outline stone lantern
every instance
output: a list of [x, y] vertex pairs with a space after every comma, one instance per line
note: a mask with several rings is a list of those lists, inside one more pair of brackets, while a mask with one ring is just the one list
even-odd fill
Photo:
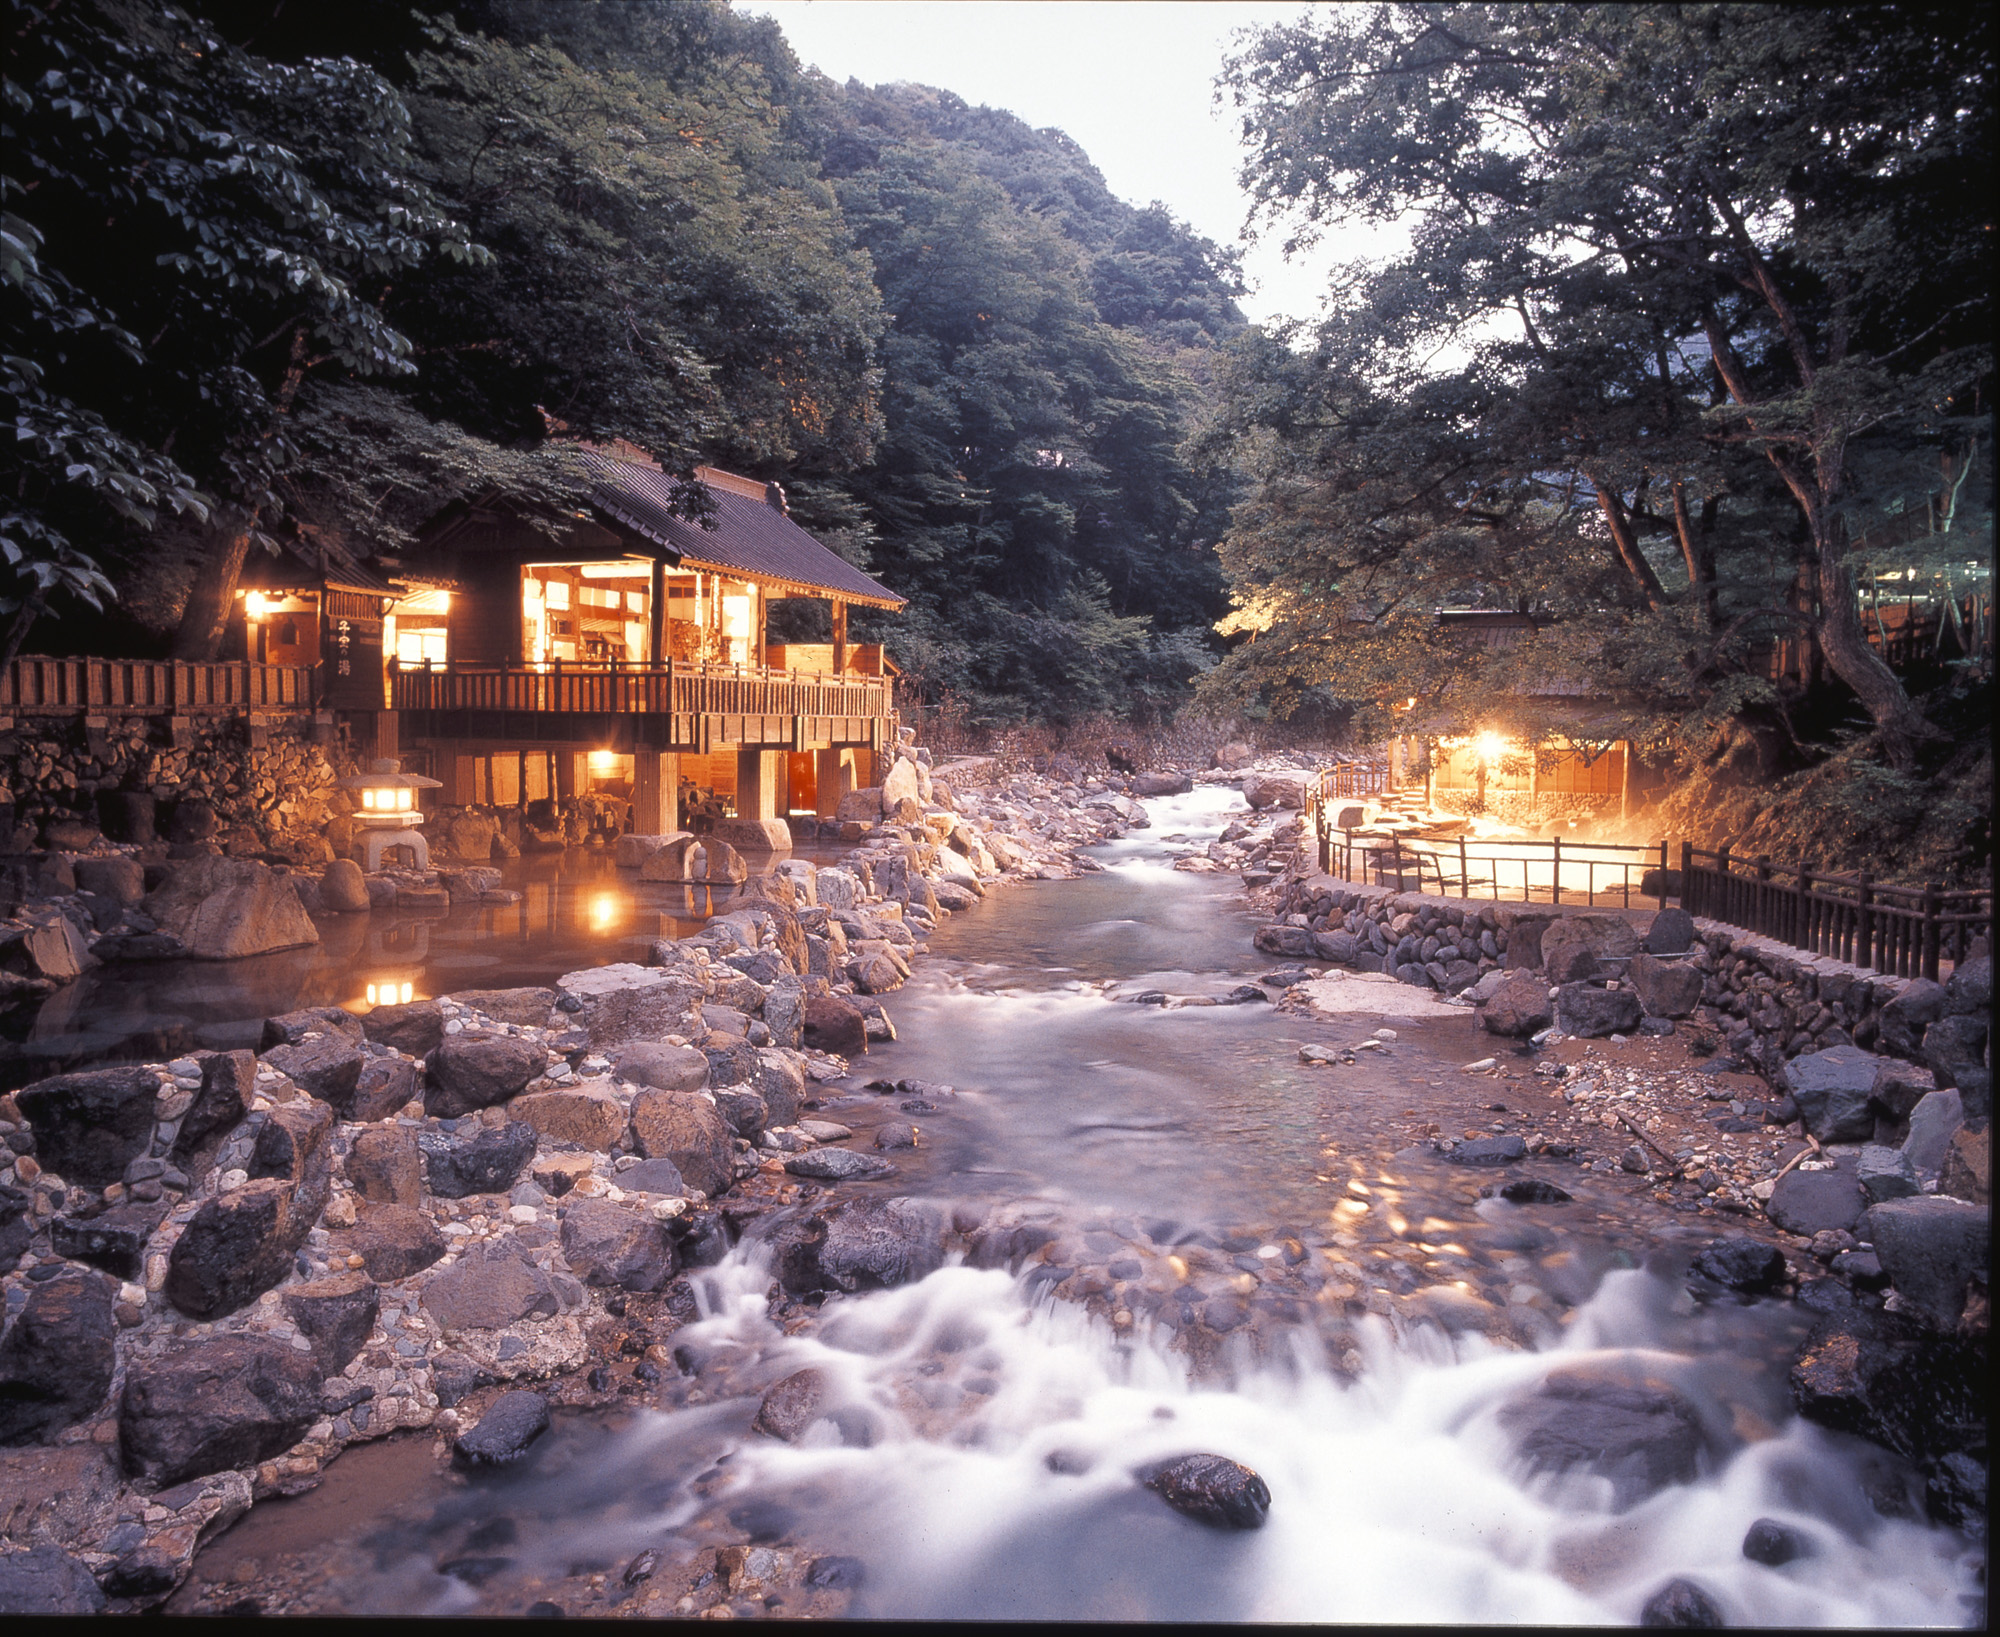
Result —
[[414, 867], [420, 870], [429, 868], [427, 840], [418, 830], [425, 820], [416, 802], [419, 789], [441, 788], [441, 781], [400, 771], [400, 761], [384, 758], [372, 762], [370, 772], [338, 780], [334, 788], [356, 792], [360, 808], [356, 816], [364, 835], [364, 870], [370, 874], [380, 871], [385, 851], [407, 847], [414, 859]]

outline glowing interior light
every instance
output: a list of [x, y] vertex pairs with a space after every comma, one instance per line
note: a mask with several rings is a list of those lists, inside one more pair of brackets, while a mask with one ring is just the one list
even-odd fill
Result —
[[398, 810], [407, 811], [413, 809], [415, 794], [414, 790], [407, 788], [401, 788], [394, 791], [395, 805]]
[[366, 1003], [372, 1007], [385, 1005], [408, 1004], [414, 999], [414, 982], [408, 981], [387, 980], [368, 983], [366, 987]]
[[589, 767], [593, 774], [602, 775], [610, 773], [616, 765], [616, 754], [608, 750], [595, 750], [589, 754]]
[[266, 597], [260, 592], [253, 591], [248, 593], [245, 600], [246, 612], [251, 618], [258, 618], [269, 612], [272, 606]]
[[371, 788], [363, 788], [360, 793], [363, 810], [374, 810], [377, 805], [377, 791]]
[[1491, 762], [1498, 761], [1504, 752], [1505, 740], [1497, 733], [1488, 731], [1478, 734], [1476, 741], [1477, 753], [1482, 761]]

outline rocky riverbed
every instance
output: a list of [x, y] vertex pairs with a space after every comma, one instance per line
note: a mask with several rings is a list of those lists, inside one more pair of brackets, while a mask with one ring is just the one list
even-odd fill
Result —
[[[1371, 1157], [1326, 1145], [1320, 1208], [1218, 1221], [937, 1185], [955, 1126], [979, 1117], [981, 1087], [870, 1073], [864, 1053], [898, 1033], [889, 1004], [951, 915], [1007, 881], [1100, 871], [1105, 858], [1075, 851], [1151, 825], [1140, 799], [1187, 787], [964, 769], [933, 771], [913, 752], [838, 868], [789, 863], [697, 935], [536, 988], [462, 993], [355, 1017], [332, 1009], [270, 1019], [263, 1049], [66, 1075], [0, 1102], [10, 1166], [5, 1381], [6, 1606], [355, 1613], [361, 1582], [381, 1606], [493, 1612], [828, 1613], [881, 1609], [890, 1567], [811, 1495], [827, 1450], [976, 1448], [1036, 1397], [1055, 1424], [1082, 1379], [1048, 1380], [1048, 1353], [1001, 1343], [1008, 1306], [1032, 1332], [1071, 1312], [1116, 1356], [1175, 1361], [1192, 1385], [1263, 1380], [1307, 1334], [1338, 1379], [1395, 1378], [1388, 1346], [1454, 1336], [1462, 1357], [1529, 1358], [1597, 1323], [1603, 1274], [1635, 1242], [1702, 1301], [1669, 1329], [1768, 1360], [1778, 1382], [1652, 1386], [1635, 1497], [1714, 1464], [1797, 1402], [1823, 1422], [1876, 1438], [1903, 1461], [1866, 1480], [1876, 1518], [1971, 1517], [1963, 1386], [1984, 1350], [1983, 1292], [1962, 1245], [1940, 1261], [1936, 1228], [1890, 1221], [1984, 1187], [1983, 1114], [1885, 1092], [1866, 1158], [1815, 1118], [1817, 1090], [1791, 1095], [1698, 1048], [1702, 1032], [1587, 1039], [1557, 1026], [1563, 986], [1534, 971], [1548, 1018], [1524, 1033], [1471, 1032], [1524, 1022], [1477, 983], [1530, 975], [1490, 925], [1453, 930], [1474, 981], [1424, 986], [1258, 937], [1285, 965], [1233, 987], [1119, 988], [1101, 999], [1190, 1020], [1229, 1002], [1312, 1028], [1299, 1071], [1393, 1094]], [[1088, 1414], [1039, 1469], [1100, 1485], [1133, 1465], [1163, 1517], [1262, 1523], [1255, 1461], [1169, 1471], [1201, 1417], [1163, 1378], [1156, 1409], [1187, 1418], [1190, 1433], [1112, 1435]], [[1254, 803], [1181, 859], [1240, 873], [1280, 927], [1325, 936], [1283, 769], [1258, 769]], [[1632, 1411], [1610, 1362], [1565, 1379], [1547, 1363], [1483, 1389], [1506, 1439], [1555, 1471], [1573, 1466], [1536, 1420]], [[1838, 1229], [1779, 1220], [1786, 1177], [1853, 1192], [1857, 1207]], [[339, 1503], [411, 1526], [337, 1541], [302, 1520]], [[589, 1541], [561, 1528], [584, 1479], [659, 1500], [590, 1502]], [[1704, 1606], [1722, 1593], [1662, 1582], [1634, 1594]], [[1739, 1404], [1737, 1429], [1696, 1430], [1709, 1397]], [[1905, 1403], [1913, 1374], [1934, 1387], [1920, 1413]], [[1624, 977], [1568, 976], [1606, 994]]]

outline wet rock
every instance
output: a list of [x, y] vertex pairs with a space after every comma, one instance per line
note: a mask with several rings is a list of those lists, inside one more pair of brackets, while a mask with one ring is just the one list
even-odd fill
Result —
[[742, 1085], [755, 1079], [759, 1065], [756, 1049], [744, 1039], [715, 1030], [709, 1034], [702, 1048], [708, 1067], [708, 1077], [711, 1088]]
[[1964, 1125], [1963, 1104], [1959, 1093], [1953, 1089], [1926, 1093], [1910, 1112], [1907, 1135], [1901, 1151], [1919, 1175], [1935, 1175], [1941, 1168], [1954, 1136]]
[[323, 872], [319, 886], [319, 906], [324, 911], [341, 914], [366, 913], [371, 907], [367, 884], [360, 867], [351, 860], [336, 858]]
[[1515, 1134], [1502, 1134], [1463, 1142], [1454, 1150], [1442, 1156], [1451, 1164], [1482, 1167], [1498, 1166], [1518, 1161], [1526, 1156], [1525, 1140]]
[[1675, 1579], [1652, 1595], [1642, 1609], [1639, 1623], [1644, 1627], [1721, 1628], [1727, 1623], [1713, 1600], [1700, 1586], [1686, 1579]]
[[320, 1416], [323, 1374], [316, 1360], [281, 1341], [246, 1335], [218, 1335], [169, 1342], [161, 1354], [128, 1362], [119, 1415], [119, 1440], [126, 1473], [162, 1487], [238, 1467], [249, 1467], [290, 1449]]
[[293, 1259], [324, 1204], [323, 1194], [303, 1209], [296, 1187], [282, 1178], [252, 1181], [233, 1192], [207, 1201], [188, 1224], [170, 1252], [164, 1294], [174, 1307], [191, 1318], [208, 1321], [236, 1311], [282, 1281], [291, 1272]]
[[418, 1065], [401, 1058], [382, 1057], [364, 1060], [354, 1093], [346, 1104], [338, 1106], [343, 1119], [358, 1123], [373, 1123], [399, 1114], [418, 1094]]
[[530, 1262], [518, 1247], [508, 1242], [477, 1245], [467, 1250], [459, 1261], [432, 1276], [423, 1289], [422, 1306], [447, 1332], [500, 1329], [525, 1319], [553, 1317], [561, 1306], [550, 1276]]
[[1657, 912], [1643, 940], [1644, 951], [1651, 956], [1664, 956], [1684, 953], [1692, 948], [1697, 932], [1693, 917], [1679, 906], [1669, 906]]
[[1953, 1135], [1939, 1173], [1939, 1192], [1985, 1207], [1990, 1204], [1990, 1131], [1977, 1133], [1962, 1129]]
[[1191, 775], [1167, 771], [1138, 773], [1133, 779], [1131, 785], [1132, 795], [1137, 798], [1146, 798], [1187, 794], [1193, 789]]
[[755, 1092], [738, 1087], [720, 1089], [715, 1094], [717, 1109], [731, 1129], [738, 1135], [754, 1142], [769, 1122], [769, 1109], [764, 1099]]
[[890, 1163], [850, 1149], [827, 1147], [788, 1157], [783, 1164], [790, 1175], [825, 1181], [855, 1181], [872, 1180], [894, 1175], [895, 1167]]
[[1180, 1457], [1142, 1473], [1141, 1482], [1173, 1509], [1213, 1529], [1248, 1530], [1263, 1526], [1273, 1499], [1263, 1479], [1249, 1467], [1219, 1455], [1202, 1453]]
[[346, 1175], [355, 1192], [366, 1201], [414, 1206], [421, 1198], [422, 1176], [416, 1135], [411, 1129], [398, 1126], [376, 1126], [355, 1135], [345, 1162]]
[[0, 966], [27, 978], [49, 980], [59, 984], [73, 980], [94, 963], [82, 932], [67, 916], [52, 911], [32, 910], [22, 912], [30, 918], [28, 925], [0, 928]]
[[1701, 972], [1690, 963], [1660, 960], [1646, 953], [1632, 956], [1625, 975], [1648, 1017], [1679, 1019], [1691, 1016], [1701, 1001], [1703, 981]]
[[1798, 1106], [1806, 1129], [1823, 1143], [1866, 1141], [1874, 1135], [1875, 1114], [1870, 1101], [1882, 1063], [1876, 1056], [1851, 1045], [1840, 1045], [1786, 1062], [1783, 1072], [1784, 1083]]
[[297, 1285], [285, 1290], [282, 1300], [287, 1317], [310, 1343], [321, 1370], [329, 1377], [339, 1375], [364, 1346], [374, 1326], [379, 1309], [379, 1295], [375, 1284], [363, 1273], [353, 1272]]
[[1990, 1073], [1984, 1060], [1989, 1026], [1984, 1016], [1960, 1015], [1943, 1017], [1925, 1030], [1922, 1050], [1924, 1063], [1930, 1068], [1940, 1088], [1959, 1088], [1968, 1118], [1984, 1118], [1990, 1110]]
[[1508, 975], [1496, 988], [1479, 1013], [1481, 1024], [1490, 1033], [1507, 1037], [1524, 1037], [1535, 1033], [1553, 1023], [1554, 1013], [1547, 985], [1537, 973], [1524, 968]]
[[1760, 1518], [1753, 1522], [1742, 1543], [1742, 1554], [1746, 1559], [1774, 1568], [1797, 1559], [1813, 1555], [1810, 1545], [1805, 1538], [1784, 1524], [1769, 1518]]
[[1913, 1196], [1919, 1193], [1919, 1181], [1914, 1167], [1902, 1150], [1874, 1144], [1865, 1145], [1858, 1160], [1856, 1174], [1863, 1193], [1870, 1204], [1878, 1204], [1888, 1200]]
[[1311, 958], [1317, 953], [1314, 934], [1306, 928], [1283, 925], [1261, 927], [1253, 936], [1253, 946], [1260, 951], [1279, 956]]
[[113, 1286], [100, 1275], [70, 1272], [28, 1287], [26, 1303], [0, 1343], [0, 1446], [50, 1441], [61, 1431], [86, 1417], [102, 1403], [114, 1375], [116, 1327], [112, 1310]]
[[1556, 1009], [1561, 1025], [1570, 1034], [1586, 1038], [1602, 1038], [1614, 1033], [1628, 1033], [1637, 1028], [1643, 1014], [1639, 996], [1631, 989], [1608, 990], [1583, 982], [1568, 982], [1561, 986]]
[[917, 1128], [913, 1125], [901, 1122], [892, 1122], [880, 1126], [874, 1134], [873, 1147], [880, 1151], [889, 1151], [916, 1148], [918, 1139]]
[[187, 956], [198, 959], [231, 960], [319, 942], [319, 933], [303, 907], [290, 877], [277, 875], [266, 865], [255, 860], [203, 855], [176, 863], [165, 883], [146, 897], [143, 908], [162, 934], [176, 939]]
[[26, 1191], [0, 1184], [0, 1275], [13, 1271], [33, 1238], [32, 1198]]
[[459, 1005], [480, 1013], [496, 1023], [546, 1028], [559, 999], [558, 990], [537, 985], [495, 990], [468, 990], [456, 992], [446, 998]]
[[[1989, 1017], [1992, 1010], [1992, 961], [1989, 955], [1980, 955], [1958, 963], [1945, 986], [1945, 1011], [1949, 1014]], [[83, 884], [79, 862], [79, 885]]]
[[292, 1080], [295, 1084], [334, 1107], [343, 1108], [351, 1104], [364, 1061], [354, 1044], [341, 1035], [324, 1034], [296, 1045], [281, 1045], [265, 1053], [263, 1060]]
[[721, 1193], [734, 1178], [733, 1133], [712, 1104], [695, 1094], [652, 1089], [639, 1094], [632, 1106], [631, 1127], [636, 1146], [645, 1158], [671, 1160], [689, 1186], [711, 1196]]
[[943, 1265], [945, 1222], [941, 1209], [927, 1202], [904, 1198], [855, 1200], [823, 1215], [824, 1235], [816, 1247], [816, 1270], [822, 1285], [846, 1292], [899, 1286], [928, 1276]]
[[125, 1202], [90, 1218], [59, 1217], [50, 1224], [51, 1248], [58, 1255], [128, 1280], [141, 1276], [146, 1245], [166, 1214], [167, 1206], [162, 1202]]
[[676, 971], [621, 962], [565, 975], [558, 984], [558, 1001], [577, 1004], [576, 1021], [588, 1034], [592, 1045], [603, 1049], [633, 1041], [657, 1040], [670, 1033], [685, 1032], [689, 1015], [704, 996], [695, 981]]
[[615, 1058], [616, 1072], [620, 1078], [639, 1085], [667, 1091], [694, 1092], [706, 1088], [709, 1081], [709, 1063], [706, 1054], [694, 1048], [654, 1042], [638, 1042], [625, 1047]]
[[1536, 1178], [1508, 1182], [1500, 1190], [1500, 1197], [1508, 1202], [1521, 1205], [1566, 1203], [1572, 1201], [1572, 1196], [1555, 1184]]
[[33, 1082], [14, 1093], [17, 1105], [33, 1129], [39, 1163], [68, 1181], [96, 1186], [121, 1181], [130, 1162], [148, 1152], [157, 1115], [157, 1074], [137, 1067], [111, 1067], [60, 1075]]
[[106, 1598], [85, 1562], [56, 1545], [41, 1544], [11, 1555], [0, 1556], [0, 1614], [16, 1616], [96, 1614], [106, 1609]]
[[359, 1208], [355, 1225], [330, 1236], [341, 1255], [361, 1255], [367, 1276], [380, 1283], [393, 1283], [412, 1276], [439, 1261], [446, 1249], [446, 1240], [428, 1216], [406, 1204], [368, 1202]]
[[1807, 1238], [1825, 1231], [1853, 1231], [1867, 1205], [1850, 1162], [1823, 1171], [1811, 1172], [1795, 1169], [1778, 1180], [1765, 1208], [1769, 1219], [1787, 1231]]
[[806, 1046], [815, 1050], [850, 1058], [865, 1054], [867, 1047], [866, 1023], [862, 1013], [850, 1003], [836, 996], [815, 994], [807, 998], [803, 1028], [803, 1039]]
[[752, 1423], [753, 1431], [787, 1442], [796, 1442], [821, 1415], [823, 1407], [832, 1396], [829, 1382], [823, 1371], [808, 1368], [788, 1376], [767, 1390]]
[[1903, 1058], [1920, 1058], [1925, 1028], [1944, 1016], [1947, 996], [1944, 987], [1928, 979], [1916, 979], [1906, 984], [1902, 991], [1882, 1009], [1877, 1018], [1879, 1037], [1885, 1050]]
[[680, 1196], [687, 1192], [687, 1185], [676, 1166], [667, 1159], [648, 1159], [617, 1174], [619, 1186], [626, 1192], [640, 1192], [668, 1196]]
[[530, 1448], [552, 1425], [549, 1403], [542, 1395], [527, 1390], [512, 1390], [497, 1397], [472, 1429], [460, 1435], [453, 1443], [454, 1459], [461, 1465], [479, 1470], [508, 1465], [522, 1458]]
[[1240, 787], [1248, 805], [1261, 810], [1275, 805], [1300, 810], [1305, 804], [1309, 775], [1302, 772], [1285, 771], [1266, 773], [1251, 773], [1244, 778]]
[[640, 1212], [603, 1199], [581, 1199], [570, 1205], [560, 1231], [563, 1250], [572, 1272], [587, 1285], [648, 1293], [661, 1289], [676, 1273], [675, 1249], [663, 1225]]
[[535, 1152], [538, 1138], [534, 1127], [520, 1121], [512, 1121], [496, 1130], [483, 1128], [468, 1136], [456, 1137], [427, 1133], [419, 1139], [429, 1191], [437, 1197], [457, 1199], [479, 1194], [501, 1194], [511, 1188]]
[[361, 1021], [365, 1036], [369, 1041], [388, 1046], [414, 1057], [422, 1057], [437, 1048], [444, 1038], [442, 1009], [436, 1000], [420, 1000], [405, 1004], [378, 1006]]
[[1866, 1230], [1886, 1274], [1907, 1305], [1924, 1313], [1939, 1326], [1955, 1326], [1965, 1306], [1968, 1279], [1987, 1269], [1990, 1247], [1990, 1215], [1984, 1208], [1944, 1195], [1895, 1199], [1872, 1207], [1865, 1215]]
[[254, 1094], [257, 1060], [252, 1052], [243, 1050], [208, 1054], [200, 1057], [202, 1084], [182, 1121], [169, 1157], [192, 1178], [205, 1175], [222, 1140], [248, 1113]]
[[766, 1126], [786, 1126], [796, 1123], [805, 1097], [805, 1075], [798, 1063], [780, 1051], [766, 1048], [758, 1052], [758, 1067], [754, 1082], [756, 1091], [764, 1100], [767, 1111]]
[[1694, 1256], [1690, 1272], [1700, 1279], [1746, 1295], [1763, 1294], [1779, 1288], [1786, 1282], [1788, 1266], [1782, 1251], [1763, 1241], [1743, 1236], [1719, 1240]]
[[623, 1135], [628, 1121], [624, 1107], [605, 1082], [586, 1082], [575, 1086], [523, 1096], [509, 1105], [510, 1116], [552, 1141], [598, 1152], [608, 1151]]
[[453, 1118], [507, 1101], [521, 1093], [547, 1066], [547, 1050], [537, 1041], [516, 1036], [470, 1032], [446, 1038], [425, 1060], [428, 1083], [425, 1095], [426, 1111], [437, 1118]]
[[1679, 1393], [1655, 1384], [1621, 1379], [1579, 1368], [1554, 1371], [1535, 1394], [1503, 1407], [1500, 1418], [1519, 1455], [1534, 1473], [1584, 1470], [1611, 1481], [1614, 1509], [1623, 1511], [1670, 1484], [1691, 1482], [1698, 1474], [1705, 1442], [1696, 1410]]

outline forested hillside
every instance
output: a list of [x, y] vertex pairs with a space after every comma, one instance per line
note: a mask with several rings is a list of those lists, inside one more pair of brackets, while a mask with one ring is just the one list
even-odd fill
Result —
[[[924, 87], [837, 86], [800, 68], [774, 25], [712, 3], [483, 0], [428, 19], [391, 0], [304, 9], [267, 0], [216, 0], [195, 11], [116, 0], [57, 6], [12, 0], [5, 108], [4, 390], [18, 433], [4, 454], [7, 645], [211, 654], [244, 556], [282, 537], [391, 549], [450, 497], [498, 491], [553, 515], [576, 504], [575, 439], [627, 439], [683, 474], [702, 461], [783, 482], [800, 521], [913, 599], [879, 630], [925, 694], [954, 693], [987, 720], [1170, 707], [1207, 664], [1224, 598], [1213, 548], [1233, 497], [1225, 463], [1191, 463], [1190, 436], [1211, 412], [1220, 346], [1241, 326], [1232, 259], [1164, 213], [1118, 200], [1068, 139]], [[808, 636], [819, 608], [780, 606], [780, 634]]]

